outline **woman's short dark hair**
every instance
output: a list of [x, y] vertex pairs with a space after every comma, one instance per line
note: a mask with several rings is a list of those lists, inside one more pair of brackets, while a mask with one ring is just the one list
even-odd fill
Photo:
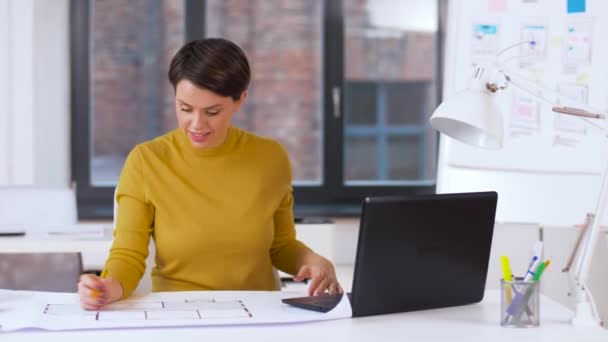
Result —
[[221, 38], [207, 38], [189, 42], [180, 49], [171, 60], [168, 77], [175, 90], [178, 83], [185, 79], [200, 87], [225, 97], [229, 96], [236, 101], [248, 87], [251, 77], [249, 62], [242, 49], [232, 42]]

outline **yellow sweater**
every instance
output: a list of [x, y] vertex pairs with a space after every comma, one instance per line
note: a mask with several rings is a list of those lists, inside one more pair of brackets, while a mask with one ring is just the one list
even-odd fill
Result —
[[130, 296], [144, 273], [150, 235], [154, 239], [156, 250], [155, 264], [152, 271], [152, 291], [206, 290], [272, 290], [276, 288], [272, 266], [291, 274], [297, 273], [296, 260], [308, 247], [296, 240], [292, 206], [291, 169], [286, 150], [276, 142], [231, 127], [225, 142], [220, 146], [203, 150], [194, 148], [181, 130], [176, 130], [135, 147], [128, 156], [121, 174], [117, 191], [118, 213], [113, 244], [102, 274], [112, 276], [122, 283], [125, 297]]

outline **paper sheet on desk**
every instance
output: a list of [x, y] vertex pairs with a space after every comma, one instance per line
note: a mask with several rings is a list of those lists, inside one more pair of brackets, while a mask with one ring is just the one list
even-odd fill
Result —
[[62, 293], [0, 290], [0, 331], [11, 331], [30, 328], [52, 330], [101, 329], [142, 327], [238, 325], [292, 323], [327, 320], [351, 317], [352, 311], [347, 296], [343, 296], [342, 300], [332, 311], [325, 313], [303, 310], [281, 303], [282, 298], [302, 296], [302, 293], [271, 291], [215, 291], [193, 292], [159, 292], [111, 304], [100, 311], [87, 311], [80, 309], [77, 295]]

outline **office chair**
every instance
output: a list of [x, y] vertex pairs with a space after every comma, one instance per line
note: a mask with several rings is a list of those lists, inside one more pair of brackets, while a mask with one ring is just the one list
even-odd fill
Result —
[[[135, 293], [143, 293], [151, 291], [151, 269], [150, 265], [154, 263], [155, 248], [152, 238], [151, 243], [149, 249], [149, 253], [148, 257], [146, 261], [146, 270], [138, 286], [135, 291]], [[116, 188], [115, 188], [113, 200], [113, 229], [115, 229], [117, 221], [118, 213], [118, 204], [116, 200]], [[275, 284], [275, 290], [280, 291], [282, 287], [282, 283], [277, 269], [273, 265], [273, 273]]]
[[77, 284], [82, 273], [82, 258], [80, 252], [53, 252], [51, 253], [0, 253], [0, 289], [17, 290], [43, 291], [58, 292], [77, 292]]

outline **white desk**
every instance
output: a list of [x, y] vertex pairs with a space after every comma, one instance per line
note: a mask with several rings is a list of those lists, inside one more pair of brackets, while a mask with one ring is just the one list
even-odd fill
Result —
[[[286, 325], [192, 328], [112, 330], [68, 332], [24, 332], [0, 334], [0, 341], [85, 341], [132, 340], [139, 337], [143, 341], [172, 340], [176, 341], [191, 340], [203, 341], [207, 338], [212, 341], [240, 341], [244, 339], [251, 341], [308, 341], [334, 339], [341, 341], [449, 341], [459, 340], [473, 342], [478, 341], [500, 341], [516, 342], [525, 341], [574, 341], [579, 342], [608, 341], [608, 331], [575, 328], [568, 324], [571, 313], [553, 300], [543, 297], [541, 304], [541, 327], [532, 329], [513, 329], [501, 328], [498, 323], [499, 310], [498, 291], [488, 291], [484, 302], [470, 306], [326, 322]], [[92, 240], [77, 240], [66, 238], [47, 239], [41, 236], [30, 235], [26, 238], [0, 238], [0, 252], [38, 252], [81, 251], [85, 269], [101, 269], [106, 258], [111, 244], [111, 236], [107, 233], [104, 239]], [[339, 265], [337, 267], [338, 276], [345, 289], [351, 289], [352, 265]]]
[[551, 342], [562, 341], [583, 342], [608, 341], [608, 331], [592, 328], [576, 328], [567, 323], [571, 313], [556, 302], [545, 297], [541, 298], [541, 327], [528, 329], [513, 329], [499, 327], [499, 292], [492, 290], [486, 292], [486, 297], [482, 303], [460, 307], [387, 315], [313, 323], [281, 325], [175, 328], [133, 329], [64, 332], [45, 332], [41, 331], [8, 333], [0, 334], [1, 342], [24, 341], [77, 341], [81, 342], [134, 340], [143, 341], [240, 341], [259, 342], [276, 341], [322, 341], [332, 339], [339, 341], [426, 341], [508, 342], [543, 341]]
[[[510, 342], [533, 341], [604, 341], [608, 341], [608, 331], [575, 328], [568, 324], [570, 312], [553, 300], [543, 297], [541, 304], [541, 327], [532, 329], [509, 329], [500, 327], [498, 323], [499, 310], [498, 291], [488, 291], [485, 300], [480, 304], [461, 307], [326, 322], [284, 325], [154, 329], [134, 329], [64, 332], [23, 332], [0, 334], [0, 342], [19, 341], [107, 341], [140, 339], [144, 341], [172, 340], [223, 341], [240, 341], [246, 339], [250, 341], [308, 341], [334, 339], [341, 341], [449, 341], [459, 340], [472, 342], [479, 341], [506, 341]], [[0, 238], [0, 251], [11, 252], [27, 252], [78, 251], [82, 252], [85, 269], [100, 269], [107, 256], [111, 242], [111, 236], [98, 240], [48, 239], [32, 236], [26, 238]], [[352, 275], [352, 265], [337, 265], [338, 276], [345, 289], [349, 289]]]

